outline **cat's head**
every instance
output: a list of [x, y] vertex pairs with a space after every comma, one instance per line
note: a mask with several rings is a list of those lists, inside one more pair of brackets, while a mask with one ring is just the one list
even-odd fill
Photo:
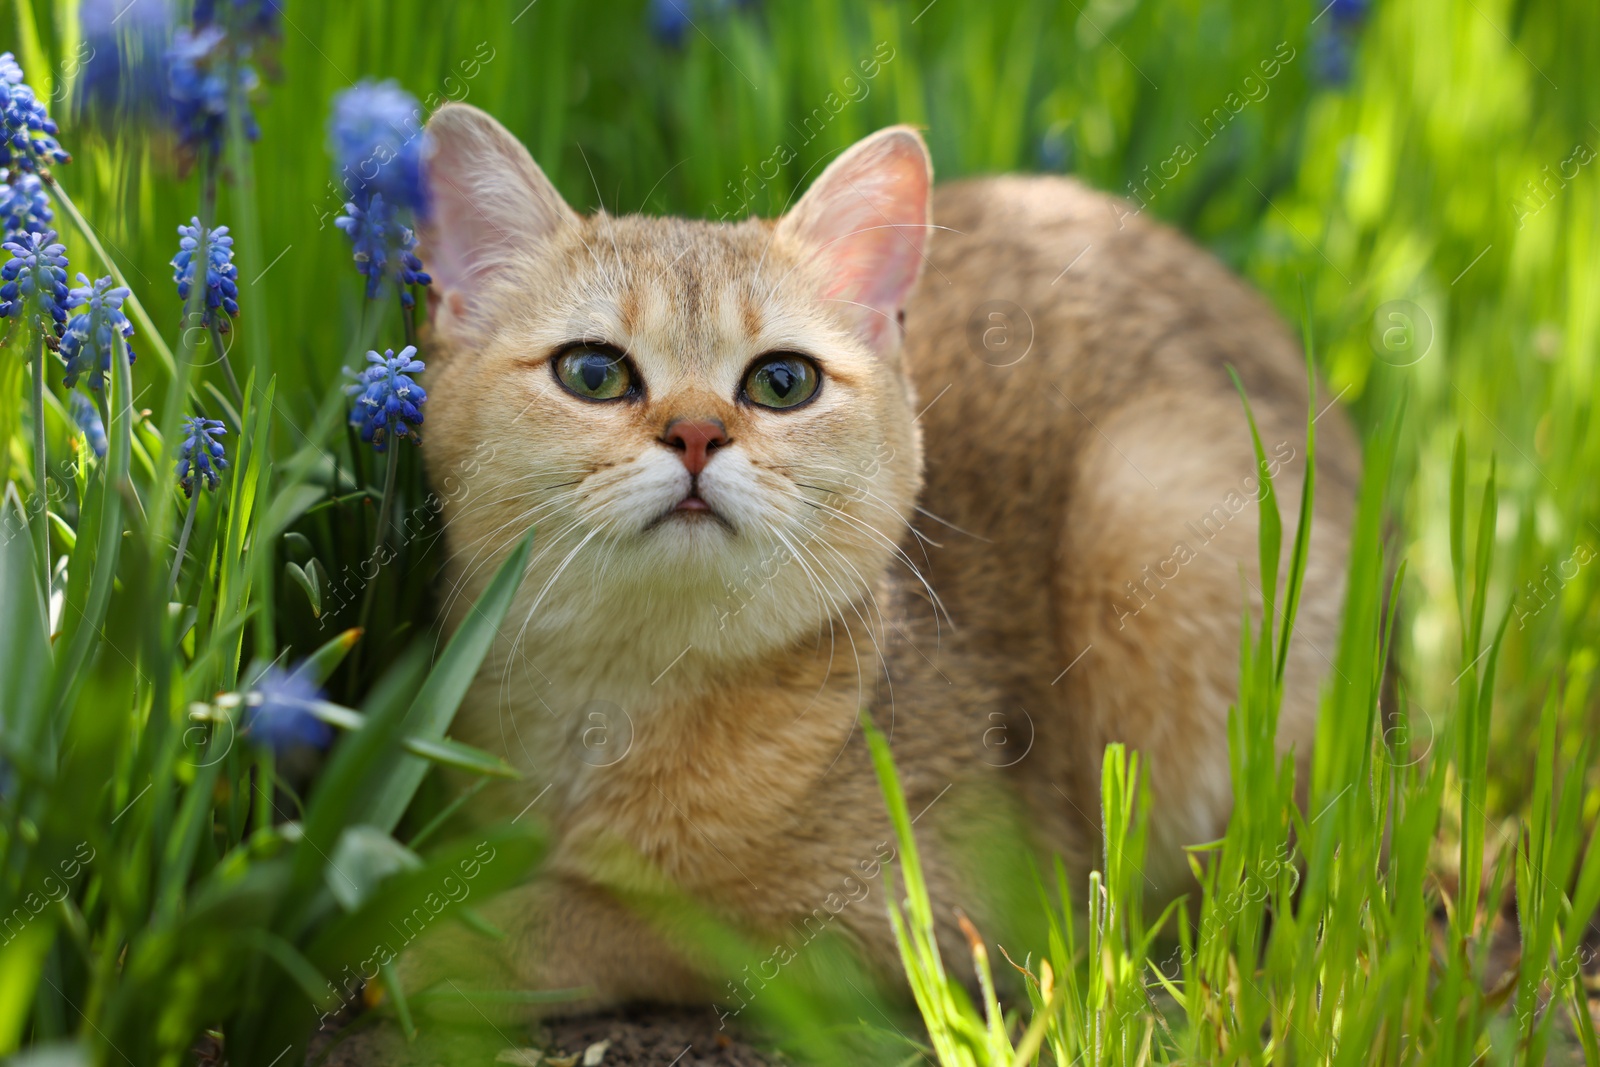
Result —
[[906, 126], [882, 130], [841, 154], [783, 218], [726, 224], [639, 216], [579, 215], [565, 203], [522, 145], [493, 118], [473, 107], [452, 104], [429, 122], [426, 172], [432, 207], [420, 237], [432, 280], [427, 463], [445, 507], [452, 616], [457, 617], [529, 525], [538, 526], [532, 561], [510, 621], [533, 647], [584, 639], [652, 658], [651, 647], [757, 654], [814, 631], [866, 595], [896, 550], [920, 487], [921, 455], [911, 388], [901, 360], [901, 311], [922, 266], [929, 225], [930, 163], [921, 137]]

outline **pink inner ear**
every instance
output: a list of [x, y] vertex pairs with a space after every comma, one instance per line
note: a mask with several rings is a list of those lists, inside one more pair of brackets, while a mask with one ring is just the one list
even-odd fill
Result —
[[434, 278], [434, 289], [442, 294], [457, 293], [469, 301], [488, 275], [578, 219], [514, 136], [490, 116], [468, 105], [452, 104], [440, 109], [427, 124], [424, 176], [432, 206], [431, 216], [419, 226], [426, 266]]
[[432, 217], [423, 228], [428, 269], [435, 278], [434, 290], [453, 290], [466, 287], [471, 279], [467, 250], [477, 245], [480, 239], [472, 215], [459, 210], [461, 198], [452, 186], [439, 182], [432, 186]]
[[861, 305], [856, 316], [863, 339], [880, 351], [894, 336], [898, 315], [918, 277], [927, 240], [931, 177], [925, 148], [910, 129], [898, 128], [873, 136], [850, 149], [826, 171], [783, 225], [793, 236], [815, 248], [829, 279], [823, 297]]
[[840, 210], [838, 217], [841, 232], [829, 252], [837, 271], [836, 281], [830, 286], [829, 295], [846, 297], [882, 310], [899, 307], [914, 283], [920, 263], [926, 227], [923, 219], [902, 210], [904, 203], [896, 198], [901, 190], [879, 190], [888, 195], [876, 199], [857, 185], [859, 192], [851, 194], [857, 202], [853, 210]]

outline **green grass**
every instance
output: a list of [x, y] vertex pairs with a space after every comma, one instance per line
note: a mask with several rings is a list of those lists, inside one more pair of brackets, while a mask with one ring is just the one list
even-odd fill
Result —
[[[1305, 326], [1320, 372], [1363, 431], [1366, 459], [1344, 625], [1324, 699], [1305, 809], [1271, 745], [1306, 524], [1262, 501], [1262, 559], [1292, 562], [1240, 643], [1240, 699], [1229, 721], [1236, 804], [1226, 837], [1191, 853], [1200, 888], [1165, 915], [1146, 915], [1137, 894], [1147, 799], [1137, 752], [1105, 753], [1106, 864], [1084, 883], [1041, 871], [1037, 944], [976, 943], [990, 968], [1026, 967], [1027, 1000], [1003, 1004], [952, 987], [927, 927], [946, 902], [928, 899], [887, 759], [878, 762], [900, 835], [894, 914], [923, 1031], [873, 993], [838, 995], [843, 954], [824, 944], [754, 1007], [771, 1040], [805, 1062], [1073, 1063], [1600, 1063], [1582, 971], [1587, 924], [1600, 902], [1600, 785], [1589, 740], [1597, 720], [1600, 423], [1592, 415], [1600, 368], [1600, 9], [1582, 1], [1394, 0], [1373, 6], [1346, 85], [1318, 80], [1314, 42], [1335, 20], [1316, 3], [773, 2], [700, 18], [677, 49], [653, 39], [642, 3], [289, 2], [278, 67], [258, 101], [261, 141], [231, 140], [216, 214], [237, 236], [244, 312], [229, 353], [246, 401], [229, 415], [229, 477], [196, 508], [187, 562], [170, 597], [173, 546], [186, 515], [168, 447], [190, 398], [222, 412], [236, 407], [203, 334], [188, 328], [169, 278], [175, 226], [200, 211], [200, 175], [177, 175], [168, 138], [117, 115], [79, 118], [53, 104], [74, 162], [56, 170], [87, 226], [56, 210], [75, 270], [123, 275], [140, 303], [137, 363], [113, 367], [107, 458], [89, 460], [52, 370], [37, 424], [28, 336], [11, 328], [0, 351], [0, 741], [10, 781], [0, 795], [0, 1055], [52, 1048], [69, 1063], [181, 1064], [203, 1030], [224, 1033], [233, 1064], [266, 1063], [301, 1045], [347, 966], [359, 963], [394, 910], [485, 842], [457, 831], [437, 763], [492, 776], [494, 761], [443, 739], [485, 639], [476, 625], [438, 649], [428, 575], [439, 559], [438, 529], [410, 449], [385, 500], [385, 469], [345, 431], [335, 380], [368, 346], [401, 346], [397, 312], [365, 317], [322, 142], [330, 96], [362, 76], [395, 77], [422, 99], [466, 98], [507, 122], [576, 207], [717, 217], [777, 213], [836, 150], [897, 120], [924, 126], [940, 177], [1011, 170], [1067, 169], [1195, 235]], [[237, 692], [268, 662], [312, 657], [345, 736], [314, 781], [234, 738]], [[15, 50], [40, 94], [70, 97], [83, 41], [69, 0], [16, 0], [0, 13], [0, 50]], [[514, 826], [493, 833], [479, 892], [514, 883], [538, 862], [539, 837]], [[356, 575], [373, 550], [380, 507], [415, 522], [368, 594]], [[42, 597], [36, 432], [44, 432], [57, 603]], [[505, 607], [516, 572], [505, 568], [479, 610], [485, 626]], [[734, 971], [744, 949], [708, 922], [700, 936]], [[745, 181], [783, 145], [795, 155], [771, 181]], [[411, 1022], [426, 1009], [391, 996], [384, 1010]]]

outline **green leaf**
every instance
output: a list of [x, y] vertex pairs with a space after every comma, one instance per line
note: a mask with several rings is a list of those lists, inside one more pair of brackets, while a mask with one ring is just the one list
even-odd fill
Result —
[[319, 591], [329, 589], [331, 585], [329, 575], [318, 558], [312, 557], [304, 566], [305, 573]]
[[94, 1061], [87, 1050], [81, 1043], [71, 1042], [35, 1046], [7, 1061], [8, 1067], [91, 1067]]
[[316, 485], [298, 484], [276, 496], [263, 515], [258, 535], [270, 539], [276, 537], [326, 495], [322, 489]]
[[202, 832], [210, 832], [214, 786], [227, 760], [219, 754], [200, 765], [184, 793], [183, 802], [172, 830], [163, 844], [159, 869], [161, 877], [160, 888], [156, 902], [156, 912], [164, 920], [171, 921], [177, 917], [189, 884], [196, 851], [199, 846]]
[[1242, 382], [1230, 365], [1227, 370], [1241, 398], [1250, 430], [1260, 485], [1258, 494], [1259, 534], [1259, 564], [1263, 609], [1262, 628], [1265, 647], [1272, 648], [1272, 638], [1275, 628], [1277, 573], [1281, 553], [1282, 523], [1278, 508], [1270, 469], [1252, 410]]
[[242, 939], [252, 947], [278, 964], [313, 1005], [320, 1007], [331, 1006], [334, 994], [326, 979], [318, 969], [287, 941], [268, 932], [255, 929], [242, 931]]
[[1308, 561], [1316, 488], [1316, 424], [1317, 384], [1309, 295], [1303, 292], [1304, 345], [1308, 395], [1304, 469], [1297, 522], [1283, 606], [1283, 639], [1279, 645], [1276, 681], [1281, 688], [1286, 674], [1290, 644], [1288, 634], [1293, 634]]
[[46, 610], [35, 575], [36, 559], [21, 501], [11, 485], [0, 503], [0, 726], [4, 731], [4, 746], [12, 759], [27, 758], [43, 724], [46, 709], [41, 699], [51, 658]]
[[291, 936], [298, 936], [312, 913], [307, 895], [320, 881], [320, 873], [344, 826], [365, 821], [359, 817], [360, 799], [370, 788], [369, 779], [399, 753], [399, 731], [402, 719], [425, 675], [426, 663], [421, 648], [413, 647], [382, 677], [364, 704], [365, 714], [358, 730], [335, 746], [334, 753], [312, 793], [303, 823], [303, 841], [296, 851], [291, 887], [285, 895], [283, 923]]
[[305, 954], [328, 974], [337, 974], [346, 963], [358, 971], [388, 948], [387, 955], [398, 955], [410, 940], [435, 923], [449, 919], [466, 903], [491, 899], [497, 893], [523, 881], [545, 851], [545, 840], [534, 827], [526, 823], [519, 826], [503, 826], [449, 844], [425, 858], [420, 866], [398, 869], [372, 891], [354, 913], [335, 912], [328, 923], [318, 929]]
[[42, 43], [32, 5], [28, 3], [17, 3], [15, 7], [16, 14], [17, 50], [21, 55], [21, 61], [32, 87], [41, 99], [48, 100], [52, 98], [54, 70]]
[[325, 881], [334, 897], [346, 911], [353, 912], [361, 906], [383, 880], [401, 871], [416, 869], [423, 865], [420, 857], [394, 839], [386, 832], [370, 826], [358, 825], [344, 830], [324, 872]]
[[513, 767], [500, 758], [482, 750], [447, 738], [431, 739], [408, 737], [402, 742], [408, 752], [438, 764], [471, 774], [514, 779], [521, 776]]
[[1449, 522], [1450, 554], [1457, 598], [1457, 605], [1461, 626], [1460, 636], [1463, 653], [1467, 651], [1470, 628], [1467, 623], [1468, 603], [1466, 591], [1465, 532], [1465, 432], [1457, 431], [1451, 467]]
[[27, 1028], [34, 992], [40, 980], [44, 958], [54, 941], [53, 921], [49, 915], [24, 925], [18, 933], [0, 947], [0, 1055], [6, 1055], [16, 1051]]
[[209, 395], [211, 402], [215, 403], [221, 410], [225, 421], [230, 427], [237, 428], [243, 427], [244, 421], [229, 397], [214, 384], [208, 381], [201, 386]]
[[[477, 748], [445, 738], [438, 739], [407, 737], [402, 740], [402, 747], [416, 757], [476, 775], [515, 779], [521, 776], [514, 768], [498, 757]], [[309, 711], [318, 719], [345, 730], [359, 730], [366, 721], [361, 713], [327, 701], [319, 701], [307, 706]]]
[[113, 336], [111, 386], [109, 392], [108, 454], [90, 490], [79, 531], [91, 534], [86, 544], [81, 536], [72, 555], [62, 621], [62, 635], [67, 651], [58, 662], [51, 704], [57, 712], [51, 718], [63, 730], [73, 695], [83, 680], [82, 668], [95, 642], [101, 641], [122, 545], [122, 489], [127, 483], [131, 445], [132, 399], [127, 349], [119, 336]]
[[76, 531], [52, 510], [48, 515], [54, 537], [63, 542], [68, 553], [72, 552], [76, 545]]
[[314, 617], [321, 618], [321, 592], [318, 582], [296, 563], [288, 560], [285, 564], [285, 573], [305, 594], [313, 612]]
[[297, 669], [299, 673], [315, 682], [319, 687], [324, 684], [347, 655], [361, 636], [362, 632], [359, 628], [350, 628], [340, 633], [321, 646], [303, 661]]
[[[469, 615], [453, 635], [405, 717], [401, 732], [409, 741], [424, 742], [441, 740], [494, 640], [522, 580], [534, 539], [532, 528], [500, 567]], [[407, 757], [356, 809], [364, 821], [391, 831], [397, 824], [428, 770], [427, 762], [418, 756]]]

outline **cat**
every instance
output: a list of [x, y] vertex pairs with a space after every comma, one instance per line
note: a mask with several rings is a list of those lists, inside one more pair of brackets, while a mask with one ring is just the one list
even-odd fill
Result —
[[[987, 177], [933, 187], [930, 156], [916, 129], [887, 127], [838, 155], [783, 217], [726, 223], [574, 212], [511, 133], [481, 109], [451, 103], [428, 122], [426, 177], [432, 209], [418, 236], [433, 282], [427, 343], [429, 477], [463, 484], [445, 503], [447, 627], [464, 619], [500, 561], [536, 526], [531, 560], [513, 607], [453, 726], [453, 737], [496, 751], [524, 774], [491, 811], [548, 826], [552, 850], [534, 879], [485, 912], [506, 936], [496, 943], [460, 928], [442, 935], [480, 979], [493, 967], [519, 989], [585, 989], [572, 1011], [636, 1000], [702, 1002], [744, 995], [660, 915], [646, 919], [632, 901], [675, 893], [785, 958], [823, 924], [886, 978], [899, 970], [882, 884], [896, 847], [859, 722], [864, 711], [890, 739], [920, 844], [946, 961], [971, 960], [953, 908], [989, 935], [1006, 923], [989, 866], [1031, 852], [1062, 857], [1075, 887], [1100, 863], [1099, 782], [1104, 745], [1118, 740], [1141, 754], [1153, 797], [1145, 889], [1157, 901], [1190, 887], [1183, 846], [1220, 837], [1231, 809], [1226, 718], [1236, 692], [1241, 618], [1259, 610], [1256, 458], [1229, 365], [1247, 389], [1285, 516], [1297, 513], [1309, 395], [1301, 351], [1270, 307], [1203, 250], [1124, 203], [1064, 177]], [[1315, 525], [1277, 739], [1305, 765], [1321, 678], [1331, 670], [1360, 451], [1339, 407], [1319, 413]]]

